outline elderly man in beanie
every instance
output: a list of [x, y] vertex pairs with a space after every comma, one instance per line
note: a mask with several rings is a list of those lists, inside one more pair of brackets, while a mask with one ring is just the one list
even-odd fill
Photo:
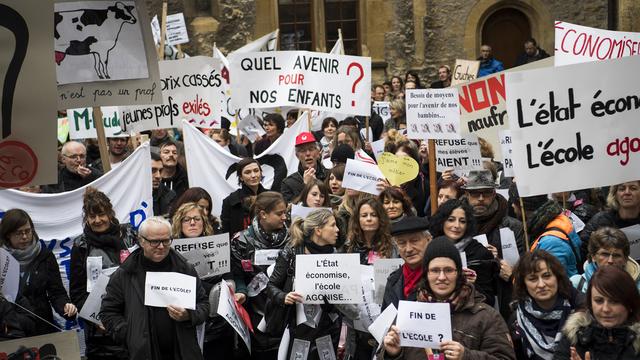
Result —
[[422, 263], [425, 251], [432, 237], [428, 230], [429, 224], [426, 219], [414, 216], [407, 216], [392, 225], [391, 234], [401, 257], [404, 261], [403, 266], [390, 274], [388, 277], [384, 292], [382, 307], [383, 311], [388, 305], [392, 304], [397, 308], [400, 300], [405, 300], [416, 301], [416, 287], [423, 274], [422, 267]]
[[287, 202], [291, 202], [294, 198], [300, 194], [303, 189], [305, 184], [315, 179], [324, 181], [327, 172], [321, 163], [321, 148], [312, 133], [308, 132], [302, 132], [295, 138], [295, 152], [299, 162], [298, 171], [284, 179], [280, 189], [283, 196]]
[[462, 187], [465, 191], [465, 200], [473, 209], [478, 229], [477, 233], [486, 235], [488, 247], [496, 258], [500, 260], [500, 272], [496, 288], [501, 314], [507, 319], [510, 314], [509, 303], [511, 302], [512, 286], [511, 276], [512, 272], [511, 266], [503, 259], [502, 248], [503, 243], [500, 234], [500, 229], [507, 228], [513, 231], [520, 255], [526, 251], [525, 247], [524, 234], [522, 223], [518, 220], [508, 216], [509, 205], [507, 200], [495, 190], [497, 186], [493, 179], [489, 170], [470, 171], [467, 184]]

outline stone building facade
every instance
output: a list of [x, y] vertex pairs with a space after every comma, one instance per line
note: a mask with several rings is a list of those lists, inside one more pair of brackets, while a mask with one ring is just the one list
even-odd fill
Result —
[[[351, 51], [358, 55], [371, 56], [375, 83], [380, 82], [394, 75], [403, 75], [410, 69], [417, 70], [426, 84], [435, 79], [440, 64], [454, 65], [455, 59], [477, 59], [481, 44], [486, 42], [492, 45], [497, 58], [509, 65], [515, 61], [515, 55], [522, 51], [523, 38], [534, 37], [542, 48], [553, 55], [554, 33], [554, 21], [559, 20], [587, 26], [625, 31], [640, 31], [640, 1], [633, 0], [375, 0], [168, 0], [168, 13], [183, 12], [188, 23], [191, 42], [182, 48], [189, 54], [210, 55], [214, 42], [225, 54], [277, 28], [296, 28], [301, 39], [306, 37], [308, 44], [303, 47], [325, 52], [330, 46], [331, 37], [335, 37], [335, 12], [350, 13], [338, 23], [346, 27], [353, 25], [351, 37], [354, 44]], [[151, 17], [162, 12], [162, 0], [146, 0]], [[281, 29], [281, 37], [297, 38]], [[297, 23], [284, 25], [284, 21]]]

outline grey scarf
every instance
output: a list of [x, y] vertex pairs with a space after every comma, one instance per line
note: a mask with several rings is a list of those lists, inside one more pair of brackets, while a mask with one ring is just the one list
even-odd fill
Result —
[[3, 248], [9, 252], [20, 264], [20, 273], [24, 272], [27, 267], [39, 254], [41, 250], [41, 246], [39, 240], [35, 239], [32, 242], [27, 248], [23, 249], [16, 249], [3, 244]]

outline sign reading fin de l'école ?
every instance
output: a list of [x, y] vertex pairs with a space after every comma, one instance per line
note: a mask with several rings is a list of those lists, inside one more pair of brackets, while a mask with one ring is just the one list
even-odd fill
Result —
[[397, 325], [400, 331], [400, 346], [405, 347], [432, 348], [439, 348], [442, 341], [452, 340], [450, 305], [449, 303], [431, 303], [400, 300], [399, 304], [397, 318]]
[[358, 254], [316, 254], [312, 255], [296, 255], [295, 278], [295, 291], [303, 295], [305, 304], [323, 304], [325, 297], [329, 303], [342, 304], [357, 304], [362, 302], [360, 258]]

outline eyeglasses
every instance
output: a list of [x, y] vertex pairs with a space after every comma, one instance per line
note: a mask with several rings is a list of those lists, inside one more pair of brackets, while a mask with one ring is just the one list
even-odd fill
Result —
[[32, 230], [31, 228], [23, 230], [13, 232], [10, 236], [15, 239], [19, 239], [25, 236], [31, 236], [32, 232]]
[[624, 256], [623, 254], [606, 252], [607, 251], [603, 251], [601, 252], [597, 252], [596, 255], [603, 260], [607, 260], [607, 259], [611, 258], [614, 260], [619, 260], [623, 258]]
[[485, 189], [483, 190], [474, 190], [468, 191], [469, 195], [470, 196], [476, 198], [480, 197], [481, 195], [485, 198], [489, 197], [494, 195], [495, 190], [493, 189]]
[[442, 273], [446, 276], [444, 277], [449, 277], [457, 272], [456, 268], [446, 267], [444, 268], [432, 268], [428, 269], [429, 274], [433, 276], [438, 276]]
[[85, 154], [77, 154], [71, 155], [63, 154], [63, 156], [64, 156], [71, 159], [75, 160], [79, 160], [87, 158]]
[[194, 221], [197, 223], [201, 222], [203, 220], [202, 217], [198, 216], [193, 216], [195, 217], [185, 217], [182, 219], [182, 223], [186, 224], [191, 222]]
[[146, 241], [151, 247], [156, 248], [161, 244], [165, 247], [166, 247], [170, 246], [173, 240], [172, 238], [156, 240], [150, 240], [141, 235], [139, 235], [142, 239]]

